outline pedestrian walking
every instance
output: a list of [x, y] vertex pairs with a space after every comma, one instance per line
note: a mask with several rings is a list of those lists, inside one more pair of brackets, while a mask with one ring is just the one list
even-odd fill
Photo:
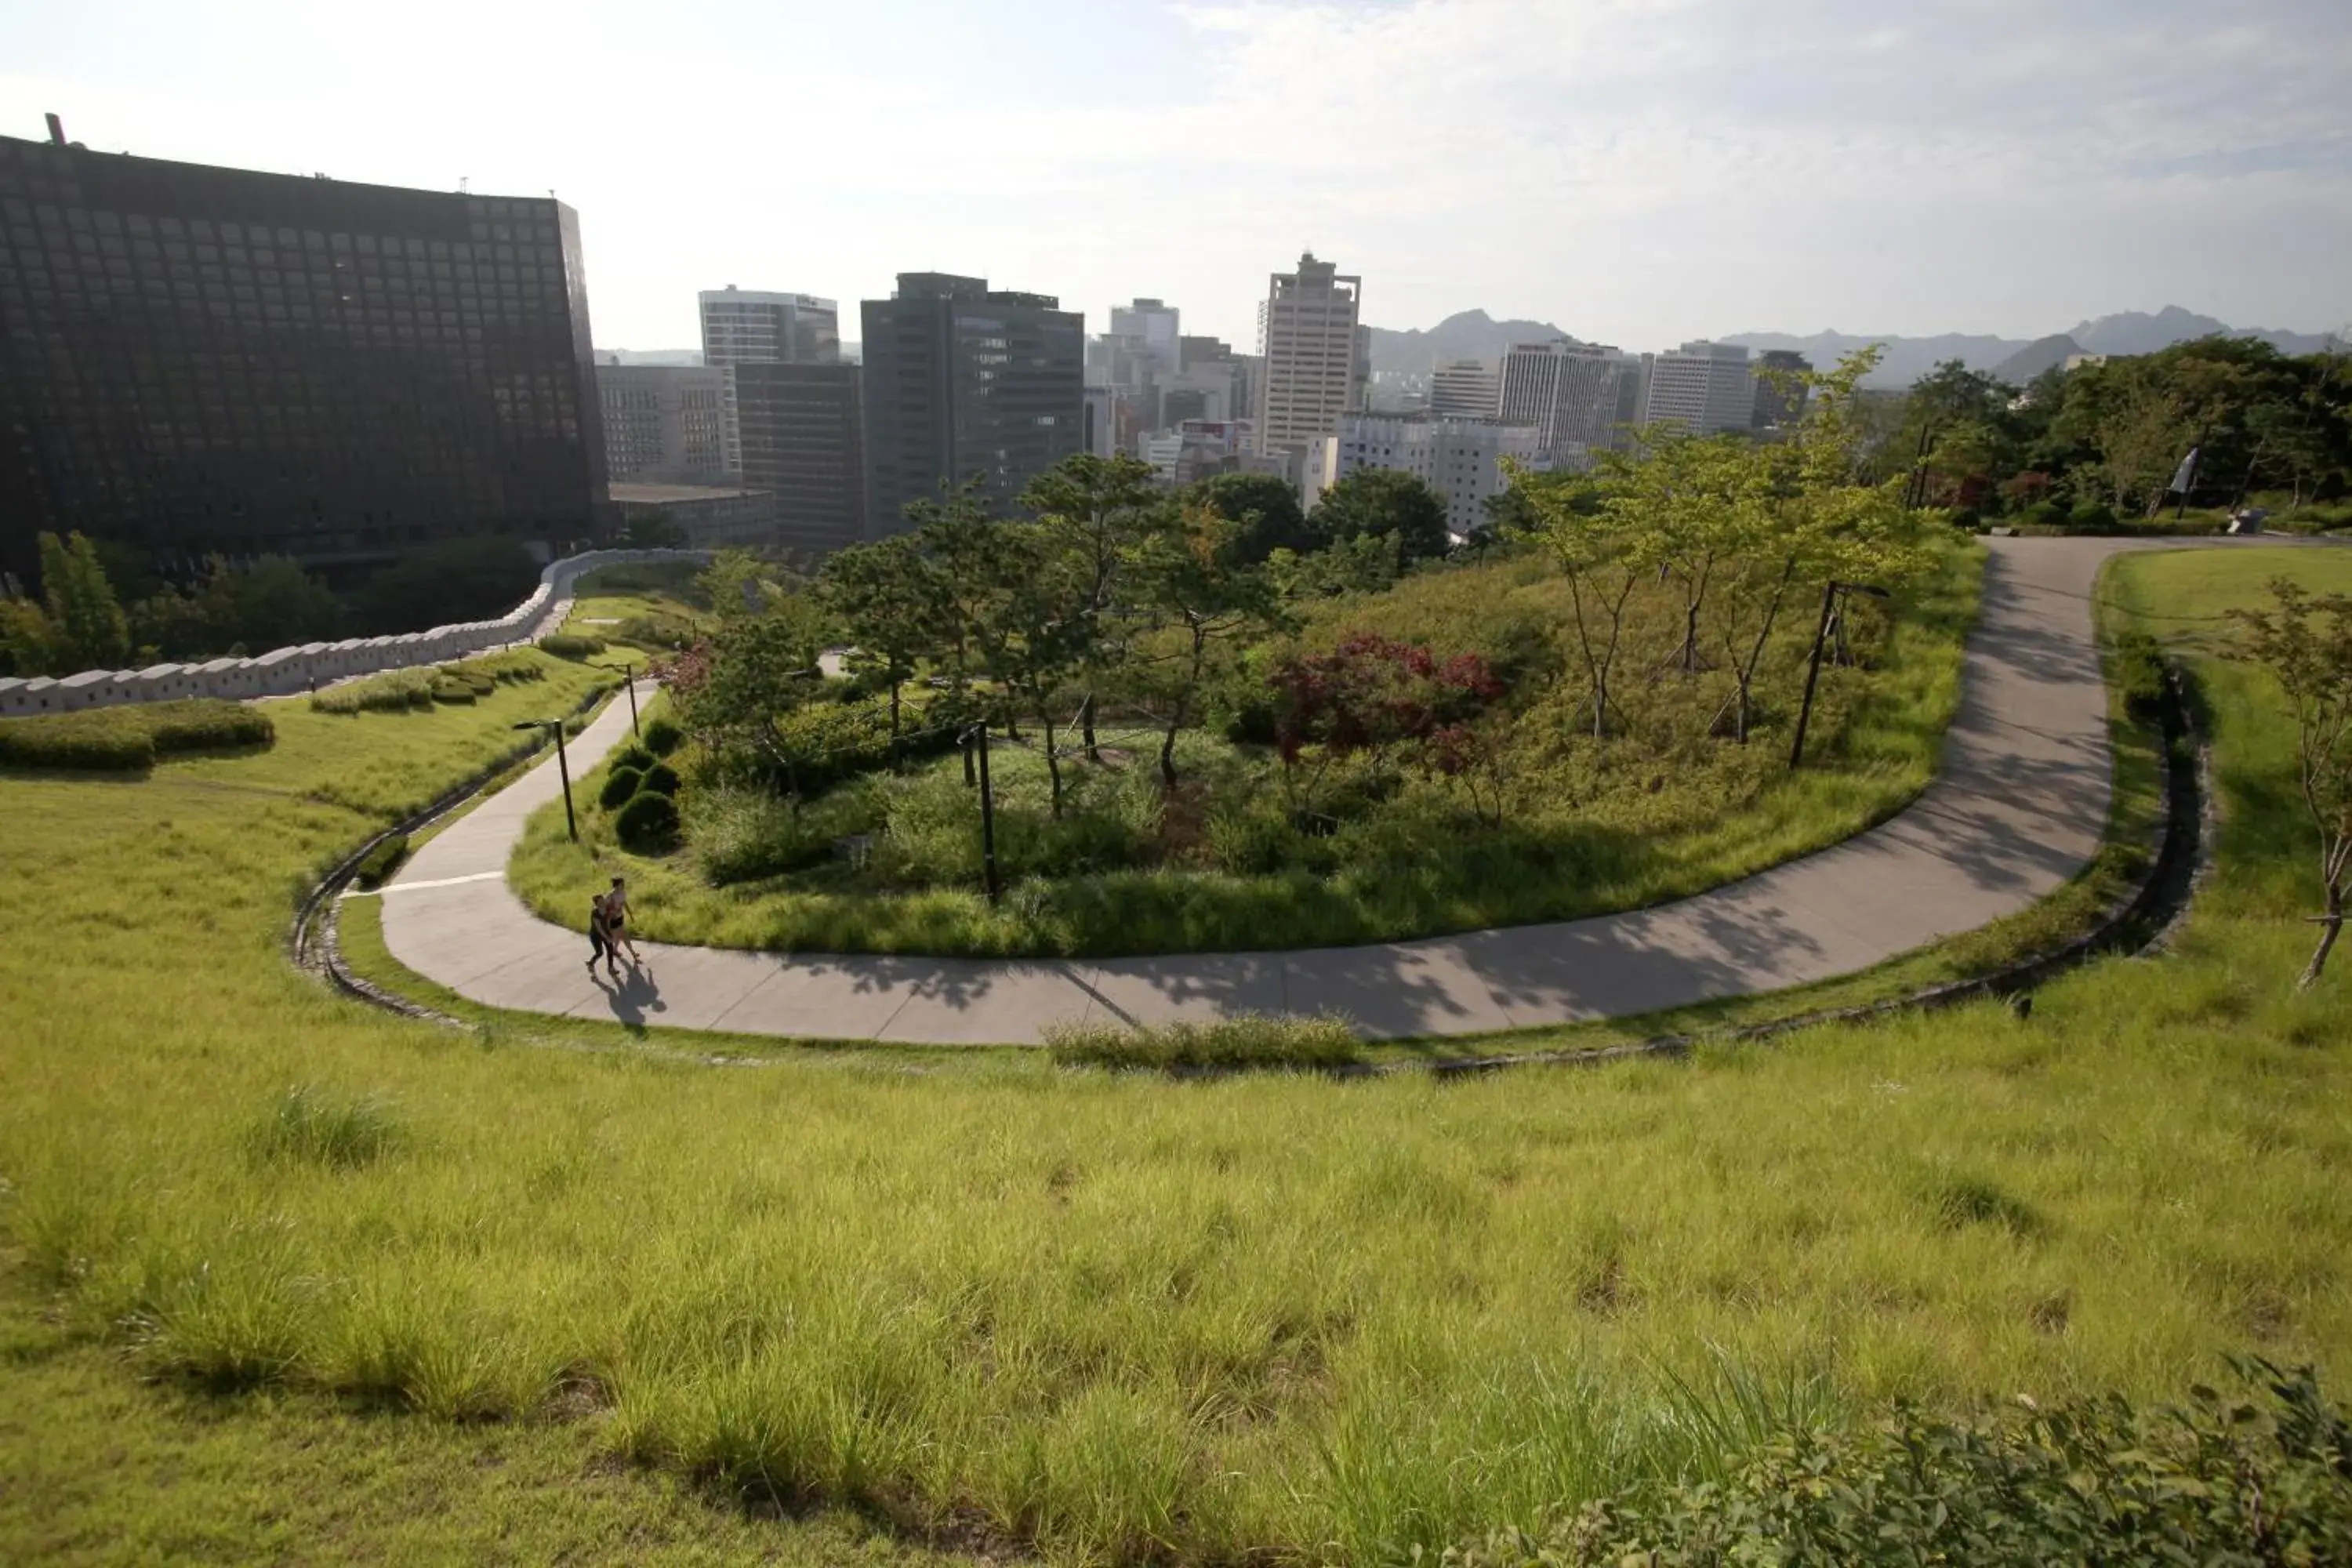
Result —
[[627, 929], [627, 897], [624, 877], [616, 876], [612, 879], [610, 889], [603, 898], [608, 951], [617, 956], [618, 946], [625, 944], [633, 968], [641, 966], [642, 959]]
[[599, 959], [605, 960], [608, 975], [618, 980], [617, 952], [609, 926], [606, 895], [593, 895], [588, 928], [592, 945], [591, 955], [586, 963], [587, 970], [593, 975]]

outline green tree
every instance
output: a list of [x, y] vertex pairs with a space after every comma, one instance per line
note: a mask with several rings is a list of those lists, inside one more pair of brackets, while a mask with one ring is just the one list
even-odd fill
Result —
[[901, 534], [837, 551], [823, 563], [816, 586], [817, 599], [854, 646], [853, 663], [882, 673], [889, 687], [891, 734], [901, 731], [901, 695], [904, 683], [914, 675], [922, 658], [942, 646], [942, 629], [953, 611], [953, 600], [941, 583], [937, 563], [925, 553], [919, 535]]
[[1210, 677], [1228, 670], [1241, 644], [1284, 621], [1265, 571], [1243, 560], [1247, 529], [1204, 502], [1192, 500], [1181, 508], [1174, 526], [1153, 536], [1139, 551], [1136, 566], [1145, 614], [1170, 629], [1173, 646], [1130, 663], [1125, 689], [1159, 718], [1161, 728], [1160, 767], [1164, 790], [1174, 791], [1179, 779], [1173, 758], [1177, 736], [1196, 713], [1200, 692]]
[[1326, 491], [1308, 520], [1310, 528], [1328, 540], [1342, 541], [1391, 533], [1396, 537], [1403, 563], [1444, 556], [1452, 546], [1444, 500], [1417, 477], [1401, 470], [1367, 468], [1349, 474]]
[[625, 549], [685, 549], [690, 547], [691, 540], [687, 529], [676, 521], [666, 509], [656, 508], [630, 515], [624, 524], [619, 543]]
[[0, 640], [5, 640], [11, 665], [21, 674], [67, 674], [87, 668], [121, 668], [131, 653], [128, 623], [96, 544], [77, 531], [62, 541], [53, 532], [37, 535], [42, 601], [9, 601], [0, 614]]
[[1278, 549], [1300, 554], [1310, 553], [1328, 542], [1326, 537], [1309, 527], [1295, 487], [1280, 476], [1262, 473], [1231, 473], [1213, 476], [1192, 486], [1187, 500], [1211, 508], [1239, 530], [1233, 549], [1235, 563], [1244, 566], [1263, 563]]
[[[1638, 584], [1658, 571], [1662, 542], [1645, 510], [1628, 492], [1630, 465], [1607, 464], [1599, 478], [1576, 485], [1526, 486], [1525, 505], [1533, 521], [1533, 533], [1560, 563], [1570, 591], [1574, 640], [1589, 685], [1594, 738], [1605, 738], [1615, 706], [1611, 684], [1623, 646], [1626, 609]], [[1513, 468], [1513, 489], [1520, 489], [1524, 475]]]
[[798, 797], [800, 757], [778, 721], [818, 693], [822, 681], [814, 667], [818, 651], [817, 621], [807, 614], [776, 613], [738, 617], [723, 626], [698, 656], [681, 659], [672, 673], [671, 689], [683, 726], [715, 749], [745, 742], [786, 779], [788, 788]]
[[745, 548], [719, 550], [695, 578], [696, 590], [723, 622], [768, 615], [800, 588], [800, 582], [789, 570], [764, 561]]
[[255, 652], [304, 642], [329, 639], [338, 636], [342, 613], [341, 604], [331, 591], [307, 574], [294, 560], [281, 555], [265, 555], [245, 570], [229, 574], [229, 586], [234, 599], [236, 638]]
[[1123, 614], [1130, 599], [1120, 578], [1150, 538], [1167, 531], [1172, 513], [1150, 465], [1125, 454], [1108, 458], [1076, 453], [1033, 479], [1023, 490], [1021, 503], [1035, 514], [1045, 549], [1069, 558], [1055, 578], [1073, 594], [1058, 639], [1087, 684], [1077, 716], [1087, 756], [1100, 761], [1095, 729], [1096, 685], [1113, 678], [1129, 653], [1135, 617]]
[[540, 567], [525, 544], [508, 537], [481, 536], [447, 540], [407, 552], [377, 571], [356, 595], [353, 618], [370, 634], [400, 633], [456, 622], [496, 618], [529, 596], [539, 584]]
[[2322, 928], [2318, 942], [2298, 983], [2301, 989], [2316, 985], [2344, 921], [2344, 881], [2352, 862], [2352, 599], [2335, 593], [2315, 599], [2290, 579], [2281, 577], [2271, 584], [2274, 605], [2269, 610], [2232, 612], [2241, 626], [2242, 655], [2269, 668], [2286, 694], [2297, 721], [2298, 788], [2318, 840], [2318, 869], [2325, 911], [2313, 919]]

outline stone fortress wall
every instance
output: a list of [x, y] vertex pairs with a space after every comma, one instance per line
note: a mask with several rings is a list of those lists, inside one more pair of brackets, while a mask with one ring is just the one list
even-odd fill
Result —
[[0, 678], [0, 716], [12, 717], [79, 710], [121, 703], [203, 697], [245, 700], [304, 693], [348, 679], [395, 668], [438, 664], [535, 639], [560, 627], [570, 607], [572, 587], [578, 577], [604, 566], [707, 559], [707, 553], [694, 550], [594, 550], [560, 560], [543, 568], [539, 587], [516, 608], [496, 620], [446, 625], [420, 632], [279, 647], [252, 658], [221, 658], [197, 663], [163, 663], [135, 670], [87, 670], [66, 677]]

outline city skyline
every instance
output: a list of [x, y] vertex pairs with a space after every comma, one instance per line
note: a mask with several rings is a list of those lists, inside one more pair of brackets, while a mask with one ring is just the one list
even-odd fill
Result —
[[[1368, 323], [1411, 329], [1473, 306], [1640, 348], [1752, 331], [2039, 334], [2110, 311], [2176, 304], [2246, 326], [2328, 331], [2352, 309], [2332, 261], [2352, 240], [2352, 122], [2327, 75], [2352, 49], [2352, 12], [2287, 2], [2217, 13], [2186, 5], [1937, 5], [1898, 16], [1845, 0], [1810, 5], [1805, 25], [1714, 0], [1643, 7], [1534, 0], [1412, 0], [1379, 6], [1045, 0], [985, 15], [924, 0], [782, 17], [709, 4], [619, 24], [593, 7], [552, 35], [527, 12], [424, 5], [395, 30], [292, 25], [275, 4], [184, 14], [120, 0], [0, 21], [0, 132], [37, 138], [47, 110], [92, 149], [367, 182], [561, 199], [581, 212], [598, 347], [653, 350], [694, 343], [696, 294], [729, 281], [854, 300], [885, 297], [897, 272], [922, 268], [1018, 279], [1058, 294], [1099, 331], [1111, 305], [1141, 294], [1181, 307], [1188, 328], [1245, 343], [1265, 272], [1309, 247], [1365, 278]], [[689, 110], [698, 143], [796, 146], [770, 170], [737, 158], [686, 159], [644, 127], [674, 99]], [[761, 62], [793, 58], [794, 91], [777, 96]]]

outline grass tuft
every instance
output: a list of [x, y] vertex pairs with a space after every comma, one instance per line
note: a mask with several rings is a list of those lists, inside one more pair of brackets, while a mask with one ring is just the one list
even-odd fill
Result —
[[373, 1097], [340, 1098], [310, 1085], [289, 1088], [248, 1130], [246, 1144], [252, 1158], [258, 1163], [310, 1163], [334, 1169], [348, 1169], [368, 1164], [400, 1147], [407, 1134], [390, 1105]]
[[1321, 1069], [1360, 1060], [1362, 1045], [1346, 1021], [1333, 1016], [1305, 1017], [1244, 1014], [1206, 1023], [1181, 1022], [1163, 1026], [1097, 1024], [1055, 1026], [1048, 1029], [1045, 1041], [1052, 1059], [1059, 1066], [1166, 1070], [1265, 1068]]

